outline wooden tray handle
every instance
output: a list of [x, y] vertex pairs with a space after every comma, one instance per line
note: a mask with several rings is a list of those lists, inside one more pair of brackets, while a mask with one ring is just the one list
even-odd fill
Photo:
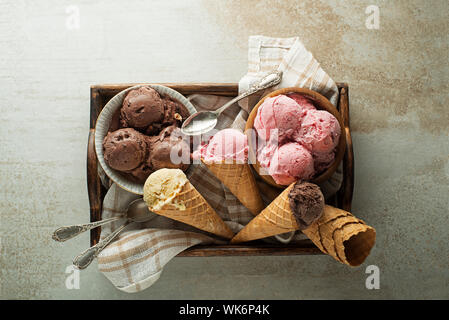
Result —
[[[101, 182], [97, 170], [98, 161], [96, 156], [94, 139], [95, 135], [95, 130], [90, 128], [89, 134], [87, 152], [87, 175], [88, 193], [90, 208], [90, 222], [101, 220], [101, 209], [102, 205], [101, 188]], [[101, 227], [99, 227], [91, 230], [91, 245], [95, 245], [98, 241], [100, 234]]]
[[353, 194], [354, 184], [354, 157], [352, 140], [350, 131], [349, 114], [349, 108], [348, 87], [343, 85], [340, 92], [340, 111], [342, 115], [344, 124], [344, 129], [342, 133], [346, 134], [346, 149], [343, 160], [343, 177], [344, 177], [341, 188], [338, 192], [339, 194], [338, 199], [340, 199], [340, 205], [342, 209], [351, 212], [351, 206]]

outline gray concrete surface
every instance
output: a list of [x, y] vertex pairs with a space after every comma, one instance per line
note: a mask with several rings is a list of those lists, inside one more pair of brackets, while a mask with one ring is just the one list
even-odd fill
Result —
[[[45, 1], [1, 0], [0, 5], [0, 210], [1, 216], [0, 297], [4, 299], [90, 299], [116, 298], [123, 299], [242, 298], [305, 299], [348, 298], [352, 299], [449, 298], [448, 210], [449, 206], [449, 152], [448, 63], [449, 6], [446, 0], [422, 1], [331, 1], [183, 1]], [[157, 82], [237, 82], [247, 69], [247, 37], [253, 34], [276, 36], [299, 36], [334, 80], [348, 82], [350, 86], [351, 115], [356, 163], [356, 185], [352, 211], [377, 229], [377, 243], [366, 263], [359, 268], [348, 268], [325, 256], [197, 258], [175, 258], [166, 268], [160, 280], [152, 287], [138, 294], [126, 294], [116, 290], [94, 265], [81, 273], [80, 289], [66, 290], [66, 267], [70, 265], [72, 257], [88, 245], [88, 234], [62, 245], [51, 240], [50, 234], [57, 226], [85, 222], [89, 219], [85, 172], [87, 135], [89, 118], [89, 85], [101, 83]], [[365, 289], [365, 267], [376, 264], [380, 269], [380, 290]], [[380, 30], [367, 30], [365, 8], [372, 4], [380, 7]], [[79, 11], [79, 29], [72, 18], [77, 7]]]

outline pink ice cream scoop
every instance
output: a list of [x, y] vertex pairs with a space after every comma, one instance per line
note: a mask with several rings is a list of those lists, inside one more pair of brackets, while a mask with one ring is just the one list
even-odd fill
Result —
[[202, 158], [206, 162], [219, 162], [227, 160], [234, 160], [237, 162], [246, 163], [248, 156], [248, 147], [247, 136], [239, 130], [228, 128], [218, 132], [210, 139], [208, 143], [201, 146], [193, 153], [193, 158], [198, 159]]
[[269, 168], [271, 161], [272, 158], [274, 154], [277, 149], [277, 145], [268, 143], [262, 148], [258, 151], [257, 155], [257, 159], [259, 163], [262, 168]]
[[294, 181], [303, 179], [306, 180], [310, 179], [314, 174], [314, 161], [310, 152], [298, 143], [294, 142], [289, 142], [276, 149], [270, 162], [269, 173], [277, 184], [288, 185]]
[[341, 129], [338, 120], [329, 112], [322, 110], [309, 110], [303, 118], [300, 130], [293, 135], [293, 139], [305, 147], [314, 154], [321, 154], [332, 153], [338, 144], [341, 132]]
[[313, 154], [314, 162], [314, 166], [316, 173], [320, 173], [324, 171], [326, 169], [330, 167], [333, 162], [335, 158], [335, 153], [333, 152], [327, 153], [315, 153]]
[[317, 110], [311, 101], [311, 100], [306, 97], [305, 96], [298, 93], [290, 93], [292, 94], [287, 94], [288, 97], [292, 99], [305, 110]]
[[260, 138], [266, 141], [270, 140], [270, 135], [274, 135], [278, 134], [278, 141], [283, 142], [301, 127], [301, 120], [307, 111], [307, 109], [305, 109], [294, 100], [284, 95], [279, 95], [274, 97], [265, 99], [263, 103], [259, 107], [254, 122], [254, 126]]
[[257, 142], [257, 159], [261, 167], [267, 170], [268, 170], [271, 160], [272, 157], [274, 153], [280, 144], [278, 140], [278, 135], [276, 134], [271, 134], [271, 135], [268, 141], [264, 141], [263, 139], [258, 139]]

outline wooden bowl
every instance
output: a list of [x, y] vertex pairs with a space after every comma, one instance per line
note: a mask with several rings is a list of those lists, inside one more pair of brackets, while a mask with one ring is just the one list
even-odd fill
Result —
[[[315, 107], [319, 110], [325, 110], [332, 114], [338, 121], [340, 125], [341, 131], [339, 142], [338, 144], [334, 161], [331, 166], [319, 175], [310, 180], [312, 183], [321, 183], [329, 179], [336, 170], [344, 155], [346, 146], [346, 142], [344, 129], [345, 127], [341, 115], [329, 100], [317, 92], [308, 89], [295, 87], [288, 87], [290, 88], [285, 88], [274, 91], [265, 96], [258, 102], [249, 115], [245, 128], [245, 132], [249, 135], [249, 132], [255, 132], [254, 126], [254, 122], [258, 109], [265, 99], [282, 94], [297, 93], [305, 96], [312, 101]], [[255, 170], [262, 180], [275, 187], [284, 189], [288, 186], [277, 184], [271, 176], [267, 174], [260, 174], [261, 167], [257, 160], [252, 165]], [[248, 138], [250, 159], [257, 159], [253, 143], [254, 140], [249, 136]]]

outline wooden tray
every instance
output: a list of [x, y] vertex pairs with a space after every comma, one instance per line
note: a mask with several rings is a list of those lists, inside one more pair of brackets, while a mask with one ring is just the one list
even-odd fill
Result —
[[[87, 152], [87, 181], [90, 209], [90, 222], [101, 220], [102, 203], [107, 190], [102, 185], [97, 171], [98, 163], [95, 151], [94, 142], [95, 124], [101, 110], [112, 97], [121, 91], [136, 84], [115, 84], [111, 85], [97, 85], [91, 86], [90, 128]], [[198, 257], [203, 256], [224, 256], [277, 255], [321, 254], [320, 250], [309, 240], [305, 240], [293, 245], [280, 244], [271, 246], [261, 242], [255, 242], [250, 245], [201, 245], [195, 246], [182, 252], [178, 256]], [[354, 183], [354, 161], [349, 119], [349, 108], [348, 85], [344, 83], [337, 83], [340, 93], [340, 98], [337, 108], [342, 116], [345, 127], [343, 131], [346, 135], [347, 146], [343, 160], [343, 182], [340, 189], [327, 203], [351, 212], [351, 206]], [[220, 95], [233, 97], [238, 95], [238, 85], [233, 83], [209, 83], [191, 84], [163, 83], [161, 84], [176, 90], [186, 96], [194, 93]], [[91, 245], [97, 244], [100, 236], [100, 228], [91, 230]]]

